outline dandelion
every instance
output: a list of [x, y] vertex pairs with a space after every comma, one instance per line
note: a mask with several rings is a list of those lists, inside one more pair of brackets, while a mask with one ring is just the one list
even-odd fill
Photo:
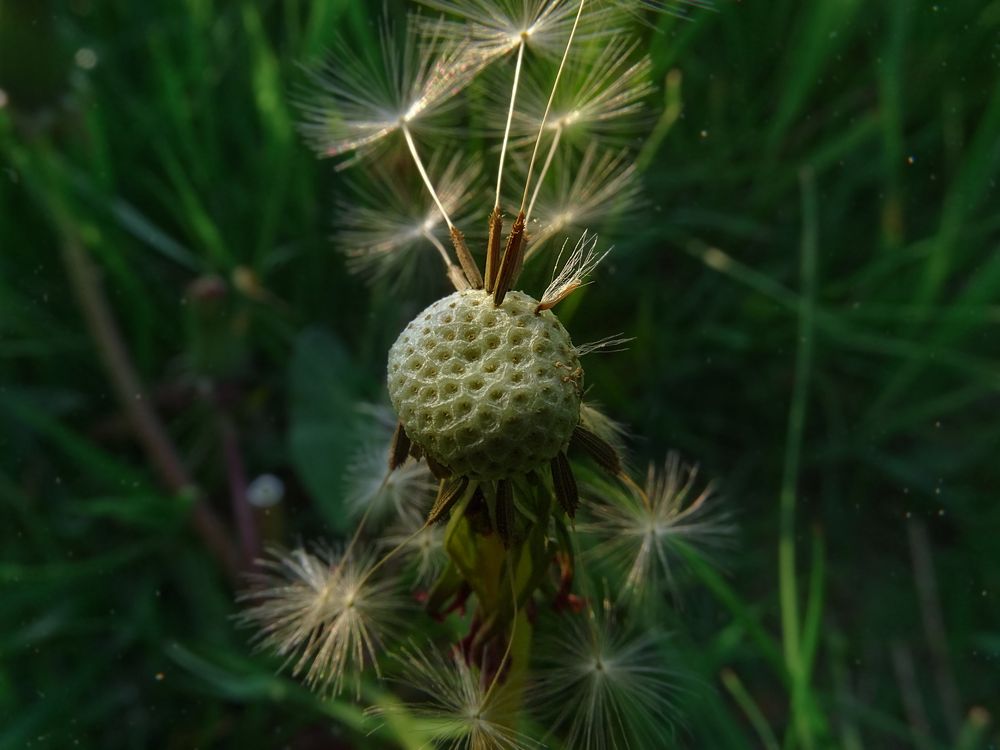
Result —
[[[425, 727], [434, 745], [452, 750], [529, 750], [542, 746], [510, 725], [516, 718], [518, 708], [511, 692], [499, 687], [480, 670], [472, 668], [457, 649], [445, 655], [436, 650], [422, 651], [405, 647], [395, 656], [402, 666], [401, 683], [426, 698], [424, 702], [408, 704], [400, 707]], [[379, 709], [382, 713], [399, 709]]]
[[426, 508], [436, 489], [436, 483], [425, 464], [410, 462], [394, 471], [389, 471], [386, 462], [389, 440], [381, 442], [373, 442], [359, 449], [348, 467], [345, 482], [345, 504], [353, 517], [368, 511], [373, 522], [383, 521], [388, 518], [410, 517]]
[[629, 432], [626, 426], [608, 416], [598, 404], [585, 402], [581, 405], [581, 425], [615, 448], [620, 453], [624, 453], [624, 444]]
[[[589, 142], [624, 136], [633, 138], [636, 131], [636, 116], [642, 113], [644, 100], [654, 89], [648, 78], [651, 65], [648, 56], [634, 57], [639, 42], [616, 36], [606, 43], [595, 45], [597, 51], [592, 61], [568, 68], [565, 85], [557, 92], [543, 130], [553, 138], [549, 151], [556, 149], [563, 138]], [[542, 124], [551, 84], [547, 77], [528, 76], [523, 93], [523, 103], [514, 117], [514, 130], [519, 136], [515, 142], [518, 146], [530, 141]]]
[[[542, 296], [536, 310], [545, 310], [550, 309], [585, 284], [587, 278], [607, 255], [611, 250], [600, 253], [596, 250], [597, 236], [589, 236], [585, 230], [561, 270], [556, 274]], [[575, 350], [579, 356], [583, 350], [575, 346]], [[562, 252], [556, 262], [557, 268]]]
[[356, 517], [364, 514], [376, 523], [391, 519], [419, 517], [427, 509], [437, 485], [425, 464], [413, 461], [390, 470], [386, 457], [392, 441], [395, 422], [390, 411], [382, 405], [364, 404], [357, 409], [369, 417], [369, 434], [359, 438], [360, 446], [352, 457], [345, 474], [345, 489], [344, 502], [350, 514]]
[[683, 18], [688, 16], [689, 12], [694, 9], [711, 10], [715, 7], [712, 0], [612, 0], [619, 9], [637, 16], [643, 11], [654, 11], [676, 16]]
[[356, 695], [360, 695], [360, 671], [368, 663], [378, 672], [378, 659], [383, 641], [401, 627], [406, 607], [405, 599], [398, 593], [398, 580], [390, 576], [374, 577], [374, 558], [369, 555], [342, 554], [325, 548], [310, 552], [300, 548], [286, 554], [275, 552], [259, 563], [259, 571], [252, 578], [253, 587], [240, 597], [248, 605], [239, 617], [243, 623], [255, 627], [259, 644], [285, 658], [295, 676], [301, 676], [307, 685], [322, 692], [339, 694], [352, 679]]
[[444, 543], [445, 538], [444, 527], [440, 525], [429, 525], [424, 522], [423, 517], [410, 513], [403, 513], [383, 537], [383, 546], [389, 549], [401, 548], [401, 555], [405, 562], [415, 573], [415, 586], [420, 587], [428, 587], [438, 578], [447, 563], [448, 557]]
[[581, 357], [596, 353], [613, 353], [625, 351], [629, 343], [634, 341], [634, 337], [626, 337], [620, 334], [617, 334], [584, 344], [575, 346], [576, 354]]
[[[348, 266], [353, 271], [374, 279], [390, 278], [396, 281], [413, 276], [423, 260], [423, 250], [437, 251], [448, 267], [452, 264], [446, 245], [448, 237], [442, 214], [421, 184], [415, 184], [396, 164], [392, 170], [380, 163], [372, 173], [353, 183], [353, 200], [341, 199], [338, 206], [339, 228], [335, 238], [337, 244], [348, 257]], [[469, 209], [479, 194], [479, 162], [466, 160], [458, 153], [441, 168], [441, 159], [436, 155], [429, 160], [428, 173], [434, 177], [438, 196], [448, 215], [455, 216], [458, 224], [470, 219]]]
[[599, 610], [591, 609], [579, 615], [564, 615], [549, 624], [552, 631], [542, 636], [538, 645], [533, 684], [529, 691], [529, 701], [554, 733], [560, 734], [566, 747], [599, 750], [623, 748], [647, 748], [653, 750], [667, 746], [672, 686], [670, 672], [663, 667], [662, 637], [654, 631], [635, 633], [621, 625], [609, 602], [605, 601]]
[[472, 51], [488, 62], [528, 46], [546, 54], [562, 53], [566, 38], [574, 25], [578, 3], [571, 0], [418, 0], [422, 5], [451, 15], [455, 19], [442, 22], [439, 36], [453, 42], [468, 40]]
[[335, 55], [321, 70], [310, 73], [317, 91], [301, 99], [300, 106], [305, 115], [302, 131], [322, 156], [335, 157], [351, 152], [368, 153], [395, 133], [410, 134], [413, 129], [424, 124], [429, 115], [440, 113], [445, 105], [473, 79], [478, 69], [470, 64], [464, 47], [458, 43], [445, 45], [420, 45], [410, 28], [402, 36], [387, 22], [380, 29], [379, 55], [359, 54], [342, 42]]
[[554, 185], [544, 192], [539, 181], [528, 210], [529, 219], [537, 213], [539, 229], [532, 234], [531, 245], [526, 254], [526, 260], [530, 260], [551, 239], [557, 236], [586, 230], [587, 226], [617, 215], [625, 215], [638, 204], [641, 191], [634, 163], [624, 149], [616, 152], [603, 151], [593, 144], [587, 148], [574, 169], [564, 166], [553, 171]]
[[670, 453], [660, 472], [650, 464], [645, 489], [634, 486], [630, 492], [606, 485], [596, 486], [594, 491], [601, 501], [589, 501], [587, 505], [593, 520], [581, 526], [581, 531], [594, 535], [601, 541], [587, 552], [592, 560], [606, 560], [623, 571], [624, 592], [626, 596], [642, 599], [650, 593], [674, 586], [673, 568], [680, 555], [679, 544], [703, 550], [727, 546], [731, 541], [733, 529], [726, 516], [717, 510], [713, 488], [710, 484], [695, 495], [697, 468], [681, 464], [678, 454]]
[[[398, 579], [385, 574], [386, 562], [399, 554], [429, 592], [428, 607], [435, 615], [470, 606], [463, 645], [443, 653], [407, 647], [397, 654], [403, 684], [426, 700], [378, 711], [406, 710], [432, 745], [460, 750], [519, 750], [539, 745], [519, 731], [531, 633], [516, 626], [541, 598], [551, 596], [552, 563], [559, 560], [560, 595], [569, 601], [573, 585], [573, 523], [580, 500], [571, 454], [581, 453], [605, 470], [607, 487], [594, 480], [616, 505], [591, 507], [590, 537], [626, 568], [627, 591], [661, 574], [669, 534], [697, 539], [704, 496], [684, 507], [689, 490], [668, 461], [667, 479], [652, 475], [647, 490], [611, 489], [614, 482], [630, 483], [619, 458], [622, 428], [584, 401], [583, 355], [617, 349], [629, 340], [624, 334], [577, 346], [554, 309], [584, 284], [607, 254], [587, 227], [634, 205], [639, 190], [628, 150], [610, 151], [602, 145], [633, 127], [647, 94], [649, 65], [634, 43], [616, 36], [625, 11], [638, 13], [645, 4], [590, 0], [420, 0], [445, 18], [412, 17], [403, 43], [383, 26], [381, 57], [352, 56], [345, 47], [317, 78], [320, 97], [306, 106], [306, 132], [320, 153], [351, 164], [379, 152], [381, 157], [342, 203], [338, 240], [353, 270], [392, 281], [412, 274], [428, 249], [437, 251], [455, 291], [431, 304], [406, 325], [387, 354], [387, 384], [394, 415], [372, 411], [377, 433], [362, 444], [348, 471], [346, 506], [363, 517], [349, 547], [385, 552], [377, 564], [369, 554], [300, 551], [266, 560], [243, 619], [313, 687], [337, 693], [369, 663], [375, 667], [381, 646], [400, 629]], [[633, 747], [662, 739], [668, 675], [657, 664], [658, 639], [620, 629], [607, 604], [604, 611], [576, 618], [542, 646], [534, 700], [571, 747]], [[508, 96], [493, 117], [501, 136], [492, 209], [486, 228], [485, 262], [481, 270], [459, 226], [471, 219], [478, 191], [478, 163], [462, 154], [464, 140], [450, 153], [427, 146], [426, 136], [448, 134], [435, 119], [486, 66], [510, 61], [514, 70]], [[551, 239], [572, 232], [581, 239], [556, 261], [552, 281], [537, 298], [517, 287], [524, 263]], [[531, 148], [512, 225], [506, 228], [501, 202], [507, 157], [523, 144]], [[536, 74], [532, 69], [560, 52], [558, 67]], [[386, 530], [373, 539], [361, 536], [369, 519]]]

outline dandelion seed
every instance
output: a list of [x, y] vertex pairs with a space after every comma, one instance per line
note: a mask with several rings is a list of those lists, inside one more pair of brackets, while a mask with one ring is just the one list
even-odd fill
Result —
[[359, 516], [366, 511], [373, 522], [383, 522], [387, 519], [420, 517], [427, 509], [437, 490], [437, 483], [424, 463], [410, 461], [390, 471], [386, 458], [395, 428], [395, 417], [387, 407], [364, 403], [358, 410], [368, 414], [371, 427], [370, 433], [360, 439], [361, 446], [352, 458], [345, 476], [345, 503], [351, 516]]
[[538, 655], [528, 701], [563, 739], [566, 747], [599, 750], [626, 748], [661, 748], [667, 746], [670, 734], [667, 718], [673, 710], [669, 698], [672, 688], [670, 672], [662, 667], [661, 638], [656, 632], [632, 633], [618, 622], [609, 603], [605, 602], [600, 610], [559, 617], [551, 632], [542, 636], [536, 650]]
[[[423, 125], [430, 114], [442, 112], [446, 104], [474, 78], [479, 69], [468, 56], [466, 47], [460, 43], [419, 45], [416, 34], [408, 27], [401, 41], [395, 30], [387, 22], [380, 30], [379, 55], [359, 54], [342, 42], [334, 57], [319, 71], [312, 73], [316, 93], [301, 97], [300, 106], [306, 116], [302, 131], [322, 155], [336, 157], [355, 150], [359, 156], [371, 151], [392, 134]], [[432, 39], [436, 37], [435, 26], [429, 28]]]
[[[545, 129], [554, 139], [550, 149], [556, 148], [559, 139], [585, 138], [589, 142], [625, 136], [635, 138], [636, 118], [643, 110], [643, 101], [654, 89], [648, 78], [651, 65], [648, 57], [633, 59], [639, 43], [619, 36], [600, 47], [592, 62], [569, 67], [564, 84], [557, 92], [550, 112], [545, 121]], [[516, 114], [514, 128], [518, 136], [514, 145], [530, 144], [541, 125], [551, 87], [551, 81], [537, 75], [527, 79], [522, 96], [522, 105]]]
[[585, 344], [574, 346], [577, 356], [581, 357], [595, 353], [610, 353], [619, 352], [627, 350], [627, 344], [635, 340], [634, 337], [626, 337], [620, 334], [617, 334]]
[[[586, 279], [609, 253], [610, 249], [601, 254], [596, 251], [597, 235], [588, 235], [585, 230], [579, 241], [561, 269], [554, 277], [542, 296], [537, 307], [538, 311], [552, 308], [579, 288], [587, 283]], [[561, 252], [557, 260], [557, 268], [561, 256]]]
[[[565, 39], [573, 25], [577, 9], [576, 0], [418, 0], [422, 5], [454, 16], [455, 20], [444, 21], [437, 32], [440, 37], [453, 43], [468, 39], [471, 52], [487, 63], [514, 51], [523, 44], [546, 54], [562, 53]], [[602, 33], [612, 33], [609, 28]], [[596, 27], [591, 33], [599, 33]]]
[[[443, 216], [415, 174], [401, 175], [399, 165], [392, 167], [380, 163], [374, 171], [352, 185], [354, 200], [339, 200], [338, 212], [341, 217], [335, 241], [348, 258], [348, 266], [352, 271], [373, 279], [388, 279], [399, 283], [417, 276], [424, 250], [435, 251], [450, 263], [444, 243], [448, 241], [448, 232]], [[441, 158], [436, 155], [429, 161], [429, 174], [436, 176], [437, 194], [447, 213], [461, 223], [471, 221], [471, 208], [479, 197], [481, 172], [479, 162], [465, 160], [460, 153], [441, 168]]]
[[734, 531], [725, 514], [717, 510], [711, 484], [695, 496], [694, 489], [697, 478], [697, 468], [681, 464], [678, 454], [670, 453], [661, 472], [650, 466], [644, 491], [635, 486], [631, 492], [609, 485], [592, 488], [602, 502], [588, 501], [587, 506], [593, 521], [579, 526], [582, 532], [592, 534], [601, 541], [587, 553], [593, 560], [604, 560], [623, 571], [624, 595], [640, 599], [674, 585], [673, 568], [679, 557], [678, 542], [703, 551], [730, 545]]
[[691, 10], [714, 10], [714, 2], [710, 0], [612, 0], [615, 6], [629, 14], [638, 16], [644, 11], [654, 11], [685, 18], [689, 16]]
[[541, 745], [508, 725], [519, 709], [514, 694], [502, 686], [491, 690], [489, 680], [467, 664], [463, 656], [456, 650], [449, 654], [442, 654], [432, 648], [428, 652], [404, 647], [396, 657], [402, 665], [401, 682], [426, 697], [425, 702], [402, 706], [397, 709], [379, 709], [375, 713], [387, 713], [398, 709], [417, 719], [427, 730], [434, 745], [451, 750], [530, 750]]
[[549, 240], [558, 235], [576, 233], [596, 224], [611, 216], [625, 215], [637, 205], [641, 191], [634, 164], [625, 151], [613, 152], [601, 151], [592, 144], [584, 153], [575, 170], [570, 170], [568, 160], [563, 162], [553, 173], [555, 187], [537, 191], [528, 212], [529, 217], [537, 213], [539, 217], [537, 224], [542, 227], [531, 238], [526, 260], [532, 258]]
[[300, 548], [288, 554], [275, 552], [259, 563], [260, 569], [251, 579], [253, 587], [239, 598], [250, 605], [240, 614], [240, 621], [257, 629], [256, 641], [286, 659], [296, 677], [301, 676], [307, 685], [322, 692], [340, 694], [347, 681], [352, 681], [356, 695], [360, 695], [360, 671], [370, 663], [378, 674], [379, 668], [377, 658], [385, 639], [398, 631], [405, 616], [406, 600], [399, 594], [399, 581], [391, 576], [372, 576], [374, 557], [347, 555], [325, 549], [310, 552]]
[[607, 416], [597, 404], [584, 402], [581, 407], [581, 424], [613, 447], [620, 453], [624, 453], [624, 443], [629, 434], [628, 429], [622, 424]]
[[416, 585], [421, 588], [431, 585], [438, 577], [447, 563], [448, 557], [444, 544], [445, 528], [443, 524], [431, 525], [425, 524], [424, 515], [404, 513], [383, 537], [385, 547], [391, 549], [402, 546], [402, 555], [407, 564], [416, 574]]

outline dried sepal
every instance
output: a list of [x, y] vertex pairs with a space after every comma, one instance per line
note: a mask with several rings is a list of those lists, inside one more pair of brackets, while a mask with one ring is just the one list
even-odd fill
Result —
[[437, 479], [446, 479], [452, 477], [452, 471], [447, 467], [436, 460], [429, 454], [425, 452], [424, 457], [431, 472]]
[[393, 471], [404, 463], [411, 450], [412, 443], [406, 433], [401, 422], [397, 422], [390, 445], [389, 458], [389, 470]]
[[619, 475], [622, 471], [621, 460], [615, 448], [592, 431], [580, 425], [575, 429], [571, 439], [571, 447], [578, 449], [586, 453], [599, 465], [613, 475]]
[[574, 518], [579, 504], [579, 496], [576, 481], [570, 464], [564, 452], [559, 452], [551, 461], [551, 471], [556, 498], [563, 509], [570, 518]]
[[464, 476], [450, 479], [441, 479], [438, 495], [427, 517], [428, 524], [435, 524], [447, 514], [455, 503], [465, 492], [469, 484], [469, 478]]

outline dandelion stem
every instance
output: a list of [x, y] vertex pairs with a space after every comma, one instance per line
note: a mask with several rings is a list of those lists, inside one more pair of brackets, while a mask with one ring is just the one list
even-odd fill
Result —
[[516, 588], [512, 564], [509, 551], [505, 555], [505, 560], [508, 578], [511, 586], [512, 608], [511, 632], [503, 655], [489, 686], [484, 696], [482, 703], [484, 705], [488, 704], [489, 699], [496, 686], [510, 656], [516, 635], [518, 612], [518, 605]]
[[801, 177], [804, 220], [801, 248], [801, 276], [803, 288], [799, 309], [798, 340], [795, 367], [795, 383], [789, 412], [785, 462], [780, 495], [779, 583], [780, 605], [785, 663], [791, 681], [793, 728], [798, 740], [806, 750], [815, 746], [812, 718], [807, 713], [809, 698], [808, 675], [804, 669], [799, 611], [796, 565], [795, 520], [802, 443], [805, 427], [813, 349], [817, 267], [817, 231], [815, 182], [811, 171], [803, 170]]
[[504, 164], [518, 89], [525, 47], [525, 40], [523, 34], [519, 44], [517, 58], [506, 123], [500, 155], [496, 189], [495, 207], [499, 209]]
[[550, 93], [535, 142], [527, 173], [520, 211], [524, 212], [528, 196], [533, 168], [536, 160], [542, 136], [560, 79], [563, 71], [587, 0], [580, 0], [578, 10]]
[[234, 517], [245, 564], [250, 566], [260, 553], [259, 535], [253, 509], [248, 500], [246, 472], [243, 457], [240, 450], [239, 437], [234, 421], [229, 415], [223, 414], [220, 421], [221, 442]]
[[423, 233], [425, 238], [435, 247], [441, 256], [446, 267], [449, 269], [454, 265], [452, 262], [447, 250], [443, 243], [429, 231], [425, 230]]
[[436, 191], [417, 150], [411, 131], [405, 122], [400, 126], [409, 150], [420, 175], [424, 182], [431, 196], [448, 226], [450, 231], [454, 226]]
[[533, 192], [532, 197], [526, 212], [526, 222], [529, 221], [541, 189], [542, 185], [551, 165], [563, 131], [563, 125], [561, 121], [557, 126], [544, 163]]

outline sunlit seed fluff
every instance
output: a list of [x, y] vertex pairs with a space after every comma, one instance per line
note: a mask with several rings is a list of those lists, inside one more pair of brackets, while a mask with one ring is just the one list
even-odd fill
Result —
[[361, 440], [361, 444], [349, 464], [345, 478], [345, 503], [351, 515], [358, 516], [367, 513], [370, 520], [379, 523], [405, 517], [419, 517], [425, 512], [437, 489], [437, 485], [424, 462], [408, 461], [391, 472], [386, 459], [392, 439], [395, 421], [386, 424], [387, 409], [381, 408], [376, 418], [372, 420], [372, 434]]
[[[606, 250], [602, 253], [597, 250], [597, 235], [590, 235], [585, 230], [560, 269], [559, 264], [562, 259], [562, 251], [556, 262], [558, 270], [539, 301], [539, 309], [550, 309], [585, 284], [588, 278], [611, 250]], [[578, 357], [582, 350], [575, 348]]]
[[590, 559], [609, 563], [621, 573], [624, 596], [640, 599], [660, 593], [674, 585], [673, 568], [683, 558], [678, 545], [685, 545], [694, 552], [705, 553], [731, 544], [734, 532], [725, 512], [718, 508], [711, 484], [696, 493], [697, 468], [682, 464], [677, 454], [671, 453], [660, 470], [650, 465], [645, 488], [631, 491], [609, 483], [593, 487], [590, 500], [586, 503], [591, 519], [579, 529], [597, 538], [599, 542], [586, 553]]
[[614, 615], [609, 604], [605, 602], [602, 608], [577, 615], [566, 614], [546, 624], [535, 652], [534, 679], [529, 691], [528, 704], [534, 706], [541, 720], [566, 747], [605, 750], [624, 748], [655, 750], [669, 746], [672, 684], [671, 673], [663, 666], [665, 659], [661, 651], [663, 637], [655, 631], [639, 632], [625, 628]]
[[[479, 70], [468, 57], [466, 46], [459, 41], [446, 44], [422, 44], [417, 33], [408, 27], [402, 35], [387, 23], [380, 30], [380, 44], [377, 55], [367, 51], [360, 53], [352, 46], [342, 41], [331, 59], [319, 70], [311, 73], [315, 90], [300, 98], [300, 107], [305, 116], [303, 132], [321, 155], [335, 157], [353, 151], [361, 155], [373, 149], [405, 125], [412, 129], [422, 125], [427, 117], [440, 110], [473, 79]], [[424, 30], [434, 37], [434, 27]]]
[[548, 54], [561, 53], [577, 13], [577, 2], [573, 0], [418, 0], [429, 8], [449, 14], [450, 18], [441, 25], [439, 35], [443, 38], [455, 41], [467, 39], [471, 51], [487, 63], [514, 51], [523, 43], [529, 48]]
[[527, 255], [530, 260], [549, 240], [578, 234], [612, 216], [626, 216], [638, 203], [641, 191], [634, 164], [625, 151], [609, 152], [590, 145], [578, 161], [565, 156], [557, 161], [541, 190], [537, 204], [533, 209], [529, 231], [531, 238]]
[[445, 524], [427, 525], [425, 519], [429, 506], [423, 508], [420, 515], [403, 513], [382, 537], [383, 546], [388, 550], [401, 548], [400, 554], [407, 568], [415, 574], [414, 584], [418, 587], [430, 587], [448, 563], [448, 556], [444, 546]]
[[[637, 116], [643, 113], [643, 101], [654, 89], [648, 78], [651, 66], [648, 57], [636, 57], [638, 42], [625, 37], [616, 37], [605, 43], [591, 45], [589, 58], [582, 59], [567, 69], [544, 123], [545, 129], [550, 135], [557, 132], [564, 140], [582, 142], [612, 139], [635, 138], [637, 130]], [[531, 143], [543, 122], [552, 83], [551, 72], [540, 76], [540, 72], [527, 76], [521, 95], [522, 104], [516, 110], [513, 124], [517, 145]]]
[[414, 720], [428, 741], [427, 747], [445, 748], [449, 750], [530, 750], [543, 746], [509, 725], [519, 708], [513, 694], [501, 686], [491, 688], [491, 681], [483, 676], [478, 669], [470, 667], [460, 652], [442, 653], [431, 644], [427, 650], [404, 648], [395, 656], [401, 664], [401, 683], [424, 697], [424, 701], [386, 709], [378, 709], [373, 713], [386, 715], [396, 711], [403, 717]]
[[308, 686], [325, 693], [339, 694], [351, 682], [356, 695], [360, 693], [360, 672], [369, 663], [377, 671], [383, 640], [398, 631], [405, 616], [407, 601], [400, 592], [398, 580], [387, 575], [373, 576], [374, 556], [353, 556], [322, 549], [311, 552], [300, 548], [288, 553], [274, 552], [266, 559], [259, 562], [259, 571], [252, 577], [252, 586], [239, 599], [247, 605], [239, 617], [242, 622], [256, 628], [258, 644], [285, 658], [295, 676], [301, 676]]
[[695, 10], [711, 10], [715, 8], [715, 3], [711, 0], [611, 0], [613, 6], [625, 12], [635, 15], [639, 15], [646, 11], [658, 12], [685, 18], [689, 17], [690, 13]]
[[[438, 254], [449, 244], [448, 229], [440, 211], [409, 164], [394, 163], [390, 166], [379, 162], [372, 172], [352, 183], [353, 198], [338, 201], [338, 231], [335, 237], [336, 246], [347, 255], [349, 269], [372, 279], [385, 279], [401, 284], [418, 278], [421, 265], [438, 274], [439, 265], [427, 255]], [[436, 155], [429, 160], [428, 171], [436, 187], [438, 196], [447, 212], [459, 224], [467, 226], [478, 212], [480, 164], [457, 153], [446, 163]]]
[[625, 440], [629, 436], [629, 432], [625, 425], [609, 417], [597, 403], [584, 402], [581, 407], [581, 425], [602, 439], [617, 450], [621, 454], [625, 453]]

